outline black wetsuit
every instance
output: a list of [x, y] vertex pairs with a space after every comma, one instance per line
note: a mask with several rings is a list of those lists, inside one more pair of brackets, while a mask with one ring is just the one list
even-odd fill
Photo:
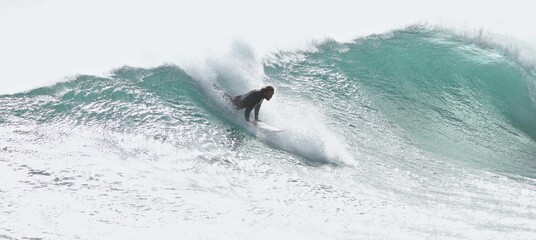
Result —
[[249, 121], [250, 112], [254, 109], [255, 109], [255, 120], [258, 120], [259, 111], [262, 103], [264, 99], [264, 94], [260, 91], [262, 90], [254, 90], [242, 95], [240, 95], [232, 98], [232, 103], [236, 109], [241, 109], [245, 108], [245, 117], [246, 121]]

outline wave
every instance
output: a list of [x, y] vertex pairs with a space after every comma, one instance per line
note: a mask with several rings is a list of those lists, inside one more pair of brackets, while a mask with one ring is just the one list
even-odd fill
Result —
[[[478, 163], [490, 168], [512, 168], [533, 176], [536, 132], [536, 105], [534, 100], [536, 77], [535, 72], [500, 46], [483, 45], [447, 30], [417, 26], [385, 34], [370, 36], [345, 44], [329, 41], [318, 46], [318, 51], [311, 53], [284, 53], [277, 55], [269, 61], [268, 75], [274, 74], [279, 79], [286, 79], [314, 94], [312, 98], [345, 101], [349, 109], [361, 109], [352, 114], [367, 119], [354, 125], [361, 126], [368, 122], [373, 122], [374, 118], [362, 112], [367, 109], [373, 109], [395, 126], [402, 129], [402, 136], [420, 149], [448, 159], [471, 164]], [[391, 127], [382, 126], [385, 130]]]
[[[536, 131], [535, 72], [500, 47], [483, 45], [447, 30], [422, 27], [410, 27], [388, 33], [360, 38], [348, 43], [326, 41], [317, 45], [315, 51], [280, 52], [259, 60], [250, 48], [239, 44], [227, 58], [208, 61], [203, 66], [183, 67], [167, 65], [149, 69], [126, 67], [116, 70], [109, 77], [79, 76], [72, 80], [18, 94], [0, 96], [2, 124], [16, 124], [21, 121], [32, 121], [38, 124], [60, 123], [68, 125], [97, 126], [115, 131], [141, 133], [151, 138], [174, 142], [180, 146], [211, 142], [198, 140], [216, 134], [209, 129], [221, 125], [247, 132], [272, 146], [301, 156], [309, 161], [354, 165], [371, 158], [388, 159], [395, 157], [408, 158], [408, 151], [444, 160], [504, 171], [511, 171], [534, 177], [536, 166], [533, 157], [536, 153]], [[277, 89], [274, 99], [263, 106], [260, 117], [286, 129], [281, 135], [267, 135], [250, 127], [219, 97], [222, 91], [237, 95], [266, 84], [274, 85]]]
[[[270, 136], [243, 122], [243, 114], [236, 113], [222, 98], [222, 90], [213, 83], [209, 84], [202, 80], [194, 79], [178, 66], [169, 65], [151, 69], [133, 68], [127, 67], [115, 70], [109, 78], [90, 76], [79, 76], [74, 80], [36, 89], [23, 93], [2, 96], [1, 101], [5, 107], [1, 109], [3, 124], [17, 124], [22, 120], [44, 125], [93, 126], [117, 132], [142, 134], [149, 138], [187, 146], [193, 146], [207, 143], [199, 140], [210, 138], [212, 128], [222, 123], [244, 130], [275, 146], [303, 156], [315, 162], [345, 163], [341, 152], [334, 153], [331, 149], [340, 147], [325, 145], [337, 141], [325, 130], [320, 137], [314, 129], [297, 127], [275, 136]], [[352, 159], [348, 154], [343, 157]], [[312, 122], [317, 126], [322, 124]]]

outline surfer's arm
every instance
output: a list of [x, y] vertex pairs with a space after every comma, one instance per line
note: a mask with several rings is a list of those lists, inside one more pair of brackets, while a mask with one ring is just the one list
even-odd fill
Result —
[[258, 103], [255, 107], [255, 120], [259, 120], [258, 117], [260, 109], [262, 103], [262, 99], [261, 102]]
[[254, 107], [252, 106], [245, 109], [245, 117], [246, 121], [250, 122], [249, 121], [250, 114]]

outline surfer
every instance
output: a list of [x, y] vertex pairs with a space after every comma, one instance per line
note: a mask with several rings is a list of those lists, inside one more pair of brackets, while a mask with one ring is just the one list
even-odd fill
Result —
[[263, 101], [265, 99], [269, 102], [272, 97], [275, 91], [272, 86], [266, 86], [259, 90], [253, 90], [243, 95], [232, 97], [227, 95], [228, 100], [232, 103], [235, 109], [245, 109], [245, 118], [249, 123], [249, 119], [251, 111], [255, 108], [255, 121], [260, 121], [258, 118], [260, 108]]

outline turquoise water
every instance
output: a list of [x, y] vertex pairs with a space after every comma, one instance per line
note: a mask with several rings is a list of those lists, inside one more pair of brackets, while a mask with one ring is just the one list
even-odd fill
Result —
[[[487, 169], [505, 170], [534, 178], [535, 162], [536, 117], [534, 93], [535, 74], [500, 49], [482, 47], [465, 39], [439, 30], [415, 29], [410, 28], [384, 36], [373, 36], [345, 44], [330, 42], [320, 45], [318, 53], [304, 54], [304, 58], [290, 63], [276, 63], [266, 69], [268, 75], [283, 82], [285, 88], [291, 95], [295, 88], [303, 89], [313, 101], [331, 100], [331, 104], [319, 103], [340, 119], [336, 124], [337, 128], [344, 128], [348, 125], [366, 129], [363, 124], [353, 120], [357, 117], [370, 123], [372, 115], [380, 115], [402, 131], [400, 135], [407, 143], [435, 156], [462, 164], [474, 165]], [[365, 143], [360, 143], [358, 147], [370, 147]], [[361, 113], [367, 109], [375, 114]]]
[[[1, 185], [2, 215], [0, 237], [84, 238], [139, 238], [143, 236], [246, 239], [256, 238], [323, 239], [529, 239], [536, 235], [536, 70], [502, 48], [457, 35], [447, 30], [412, 27], [385, 34], [369, 36], [346, 43], [327, 41], [317, 45], [314, 51], [278, 52], [257, 61], [246, 48], [230, 61], [212, 62], [202, 73], [171, 64], [150, 69], [123, 67], [104, 77], [82, 75], [67, 81], [21, 93], [0, 96], [1, 172], [11, 179]], [[276, 88], [274, 99], [264, 102], [260, 116], [264, 121], [284, 129], [283, 133], [272, 134], [259, 131], [242, 120], [243, 113], [232, 110], [221, 98], [221, 93], [240, 94], [269, 84]], [[36, 199], [50, 199], [47, 204], [38, 204]], [[61, 219], [43, 222], [35, 219]]]

